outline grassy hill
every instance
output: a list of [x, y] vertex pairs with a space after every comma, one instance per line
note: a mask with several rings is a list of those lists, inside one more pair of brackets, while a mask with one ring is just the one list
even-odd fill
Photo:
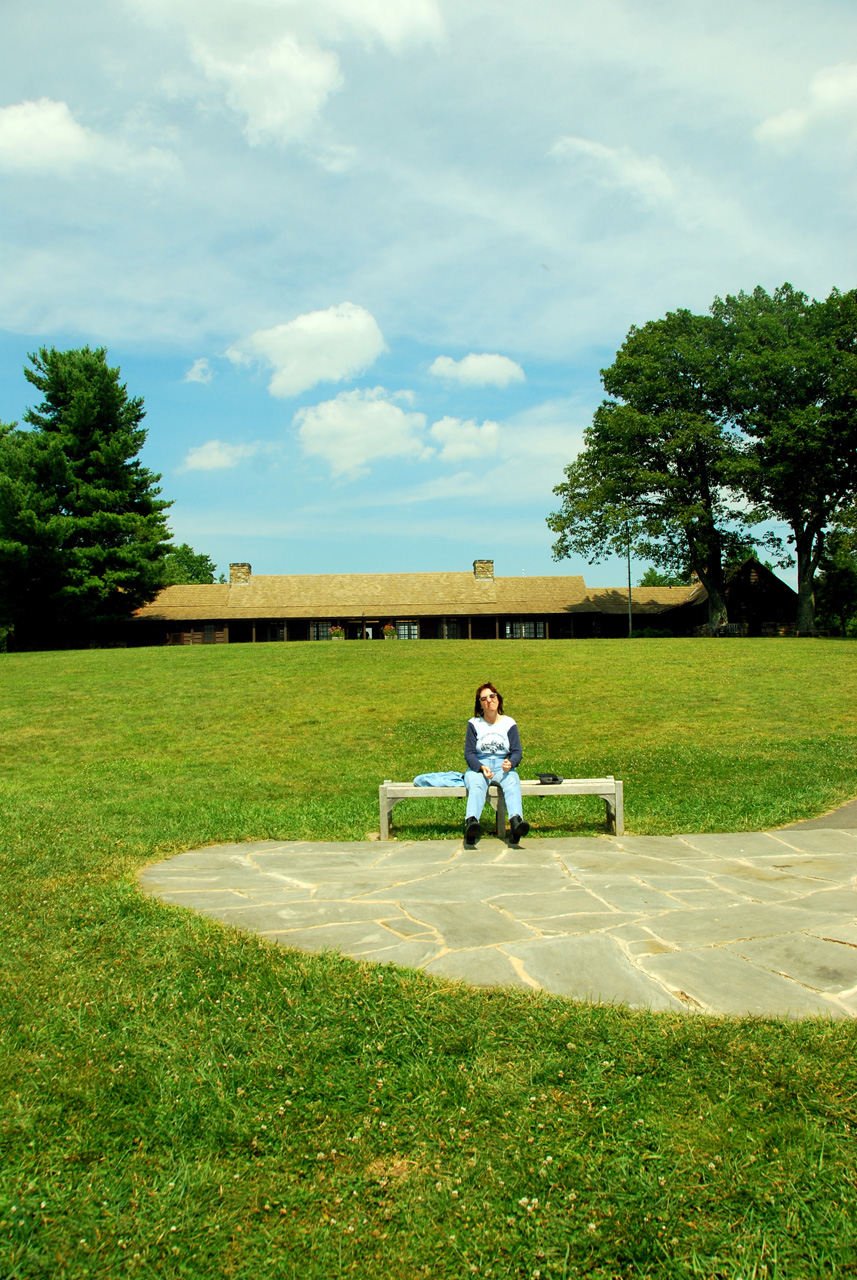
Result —
[[[761, 828], [822, 812], [857, 792], [857, 649], [847, 644], [771, 640], [271, 645], [0, 656], [0, 1031], [0, 1277], [28, 1277], [489, 1276], [846, 1276], [857, 1272], [854, 1030], [852, 1024], [735, 1022], [629, 1012], [504, 991], [472, 991], [413, 973], [279, 951], [138, 895], [138, 866], [180, 849], [233, 839], [360, 839], [378, 826], [377, 782], [460, 765], [463, 734], [477, 682], [493, 679], [522, 728], [525, 776], [548, 769], [568, 775], [614, 774], [625, 779], [627, 828], [638, 833]], [[592, 799], [528, 805], [535, 835], [599, 831], [604, 807]], [[399, 838], [459, 837], [461, 801], [397, 808]]]

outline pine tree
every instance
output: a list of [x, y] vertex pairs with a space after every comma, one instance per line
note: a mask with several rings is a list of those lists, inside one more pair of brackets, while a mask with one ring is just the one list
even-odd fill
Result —
[[118, 369], [108, 367], [105, 350], [85, 348], [65, 352], [44, 348], [29, 357], [32, 367], [24, 370], [27, 380], [43, 395], [42, 403], [23, 415], [31, 430], [7, 428], [0, 433], [0, 623], [14, 628], [15, 647], [51, 647], [82, 642], [93, 627], [129, 616], [134, 609], [154, 597], [161, 584], [169, 537], [164, 513], [171, 504], [159, 497], [158, 476], [143, 466], [137, 457], [146, 439], [143, 400], [129, 396]]

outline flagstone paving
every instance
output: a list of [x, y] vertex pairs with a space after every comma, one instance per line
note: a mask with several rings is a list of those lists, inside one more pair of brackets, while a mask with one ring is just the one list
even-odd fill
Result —
[[143, 891], [284, 946], [314, 951], [333, 949], [356, 959], [409, 966], [476, 985], [511, 985], [586, 1000], [644, 1008], [733, 1015], [857, 1017], [857, 827], [823, 829], [814, 825], [767, 832], [666, 837], [603, 837], [528, 840], [516, 848], [488, 836], [471, 849], [455, 841], [322, 843], [264, 841], [193, 850], [146, 868], [140, 877]]

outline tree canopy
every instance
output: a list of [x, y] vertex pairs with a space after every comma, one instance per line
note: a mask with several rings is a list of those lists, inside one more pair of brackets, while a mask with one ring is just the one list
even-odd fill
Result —
[[163, 585], [194, 584], [207, 584], [215, 582], [216, 565], [205, 553], [197, 553], [187, 542], [169, 548], [163, 563]]
[[758, 522], [774, 517], [790, 527], [789, 543], [794, 546], [798, 577], [798, 631], [814, 630], [814, 577], [824, 550], [826, 530], [857, 493], [857, 290], [844, 295], [835, 289], [825, 301], [814, 301], [786, 284], [769, 296], [763, 289], [715, 300], [711, 312], [727, 333], [729, 353], [726, 369], [727, 413], [742, 435], [741, 488], [750, 506], [751, 519]]
[[670, 574], [659, 571], [654, 566], [650, 566], [638, 580], [637, 585], [643, 587], [684, 586], [688, 585], [691, 580], [687, 574]]
[[592, 562], [612, 553], [621, 555], [629, 544], [634, 554], [675, 575], [694, 571], [708, 590], [710, 624], [715, 627], [726, 620], [723, 567], [741, 517], [734, 485], [737, 450], [723, 428], [720, 371], [722, 364], [722, 331], [713, 318], [680, 311], [630, 331], [612, 366], [602, 371], [604, 387], [613, 398], [603, 401], [585, 435], [585, 449], [566, 469], [566, 481], [553, 491], [562, 499], [561, 508], [548, 517], [548, 524], [559, 536], [554, 546], [555, 559], [578, 553]]
[[109, 367], [104, 349], [83, 348], [67, 351], [43, 348], [29, 357], [31, 366], [23, 371], [43, 400], [23, 416], [30, 430], [7, 426], [0, 435], [0, 622], [15, 629], [16, 645], [72, 643], [84, 627], [125, 618], [138, 606], [153, 598], [162, 584], [163, 560], [170, 540], [164, 514], [170, 503], [160, 498], [159, 477], [143, 466], [137, 458], [145, 440], [143, 400], [129, 396], [118, 369]]
[[608, 396], [596, 411], [581, 453], [565, 470], [566, 480], [554, 490], [562, 504], [547, 520], [556, 534], [555, 559], [578, 553], [592, 562], [627, 548], [669, 574], [695, 572], [709, 595], [709, 625], [713, 628], [727, 620], [724, 583], [726, 565], [765, 545], [777, 554], [779, 564], [790, 563], [774, 533], [753, 536], [763, 522], [779, 519], [789, 526], [798, 566], [798, 630], [814, 629], [813, 583], [828, 526], [857, 495], [857, 290], [844, 295], [835, 290], [825, 302], [812, 301], [786, 284], [769, 296], [763, 289], [715, 300], [707, 317], [682, 310], [630, 331], [613, 364], [601, 374]]

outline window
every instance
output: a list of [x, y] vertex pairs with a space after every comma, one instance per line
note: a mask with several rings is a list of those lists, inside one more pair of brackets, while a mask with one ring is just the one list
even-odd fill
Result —
[[505, 638], [512, 638], [541, 639], [545, 638], [545, 624], [543, 620], [535, 620], [533, 621], [514, 621], [505, 623]]
[[204, 633], [203, 640], [203, 644], [211, 644], [215, 643], [215, 626], [211, 623], [205, 623], [203, 629]]
[[449, 639], [456, 639], [460, 638], [460, 621], [457, 619], [446, 619], [446, 637]]
[[413, 621], [397, 621], [395, 625], [398, 639], [415, 640], [419, 638], [418, 627], [418, 623]]
[[310, 622], [310, 640], [331, 640], [330, 622]]

